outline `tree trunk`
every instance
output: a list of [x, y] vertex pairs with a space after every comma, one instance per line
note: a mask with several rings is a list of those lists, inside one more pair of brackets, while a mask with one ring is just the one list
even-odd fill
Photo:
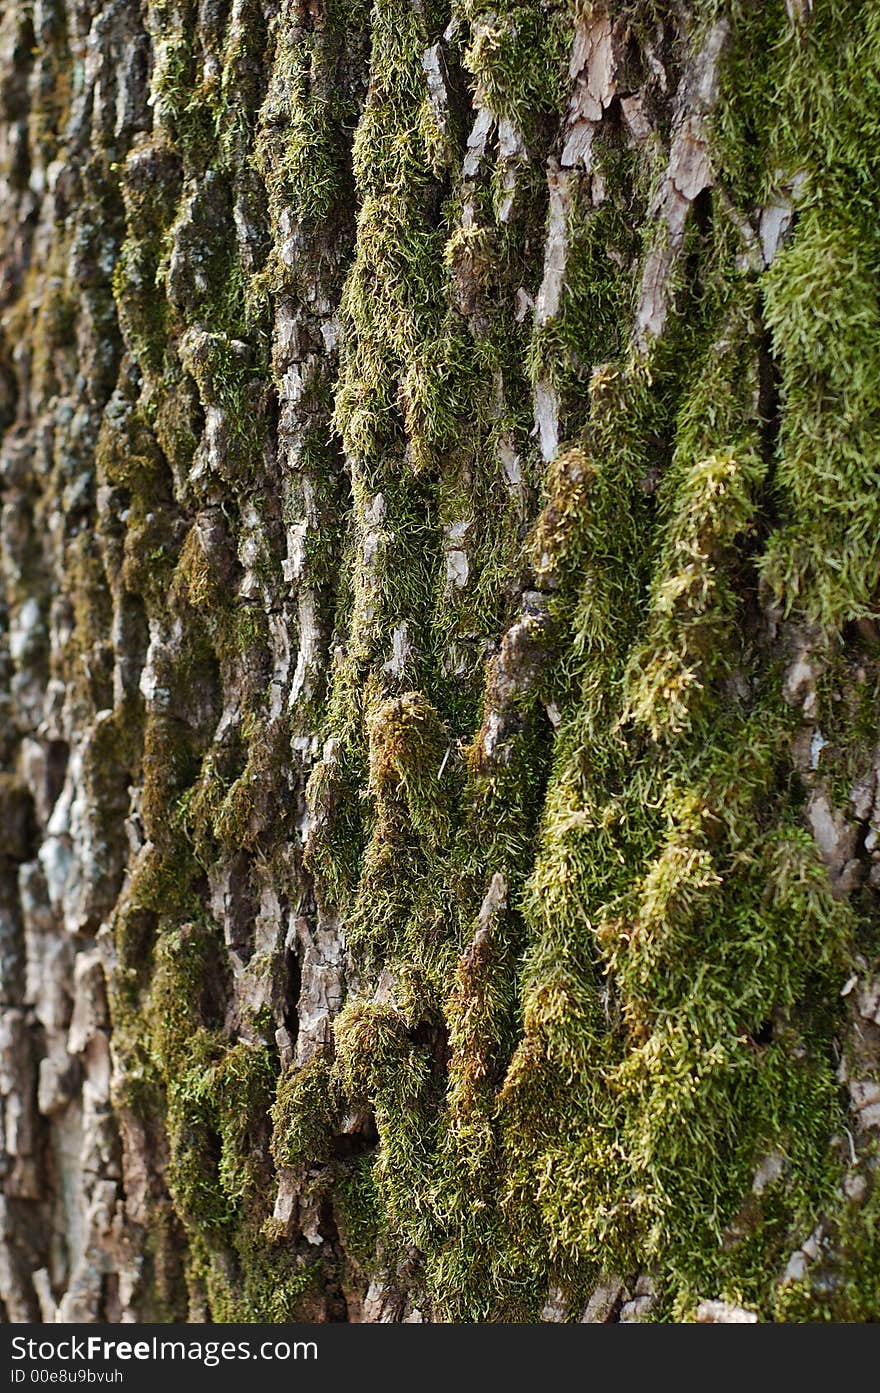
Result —
[[880, 1318], [880, 957], [880, 626], [880, 129], [880, 8], [866, 0], [504, 0], [375, 0], [11, 0], [0, 18], [0, 405], [2, 496], [0, 868], [0, 1138], [4, 1186], [0, 1292], [8, 1321], [865, 1320]]

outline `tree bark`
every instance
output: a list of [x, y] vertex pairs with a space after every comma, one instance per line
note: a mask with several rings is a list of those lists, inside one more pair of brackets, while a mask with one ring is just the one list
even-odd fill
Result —
[[11, 0], [0, 15], [0, 485], [3, 499], [0, 661], [0, 1101], [3, 1202], [0, 1296], [7, 1321], [870, 1320], [880, 1317], [878, 1138], [880, 1131], [880, 625], [879, 9], [863, 0], [582, 0], [443, 1]]

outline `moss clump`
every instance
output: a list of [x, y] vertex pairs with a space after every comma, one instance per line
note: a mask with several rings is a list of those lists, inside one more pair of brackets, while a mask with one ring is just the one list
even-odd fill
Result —
[[467, 3], [464, 10], [473, 37], [464, 59], [476, 85], [498, 117], [506, 117], [522, 128], [548, 113], [555, 113], [564, 107], [568, 97], [566, 70], [570, 58], [571, 15], [564, 3], [538, 7], [527, 3], [512, 3], [489, 11], [478, 3]]
[[[871, 608], [877, 567], [873, 435], [877, 302], [874, 271], [878, 245], [864, 192], [876, 176], [876, 96], [880, 27], [870, 7], [855, 3], [816, 14], [806, 30], [790, 23], [782, 5], [767, 6], [736, 25], [726, 61], [725, 97], [716, 116], [718, 172], [744, 202], [788, 202], [797, 211], [797, 224], [788, 246], [781, 248], [761, 285], [781, 381], [782, 419], [777, 477], [781, 525], [768, 544], [761, 566], [781, 603], [832, 628]], [[771, 56], [768, 64], [753, 64], [757, 48]]]
[[275, 217], [284, 212], [298, 219], [325, 219], [350, 188], [350, 155], [344, 132], [357, 120], [360, 92], [359, 72], [364, 62], [370, 16], [365, 5], [343, 10], [332, 2], [313, 26], [303, 22], [296, 5], [287, 5], [274, 23], [275, 50], [270, 88], [260, 113], [260, 129], [256, 147], [257, 160]]
[[222, 1000], [222, 960], [216, 939], [205, 926], [190, 924], [163, 934], [158, 945], [150, 999], [152, 1049], [158, 1065], [170, 1080], [192, 1058], [202, 1066], [211, 1058], [217, 1044], [216, 1038], [205, 1026], [206, 1015], [215, 1027]]
[[668, 730], [679, 731], [685, 721], [694, 721], [699, 713], [696, 695], [730, 669], [729, 645], [736, 618], [736, 597], [721, 580], [724, 550], [728, 556], [748, 532], [755, 515], [755, 495], [765, 473], [763, 462], [752, 453], [738, 459], [730, 451], [698, 460], [689, 467], [686, 480], [678, 481], [671, 471], [664, 483], [664, 494], [675, 492], [675, 514], [666, 528], [664, 570], [656, 579], [652, 600], [652, 618], [647, 645], [632, 655], [630, 671], [630, 716], [645, 723], [655, 740]]
[[382, 829], [380, 836], [385, 840], [399, 810], [403, 810], [413, 832], [435, 846], [447, 841], [451, 833], [449, 807], [455, 783], [455, 763], [444, 781], [451, 751], [451, 737], [442, 727], [437, 714], [419, 693], [408, 693], [376, 708], [370, 719], [370, 787], [376, 797]]
[[298, 1168], [324, 1162], [332, 1150], [335, 1126], [338, 1121], [338, 1108], [334, 1098], [330, 1064], [322, 1054], [315, 1054], [303, 1067], [294, 1067], [279, 1077], [272, 1109], [272, 1156], [276, 1167]]
[[265, 1195], [267, 1120], [278, 1063], [265, 1046], [242, 1040], [228, 1047], [218, 1029], [226, 991], [220, 947], [208, 929], [192, 924], [164, 933], [158, 943], [149, 1000], [151, 1051], [166, 1090], [169, 1149], [168, 1185], [178, 1213], [192, 1235], [213, 1235], [221, 1242], [235, 1233], [253, 1207], [260, 1208]]

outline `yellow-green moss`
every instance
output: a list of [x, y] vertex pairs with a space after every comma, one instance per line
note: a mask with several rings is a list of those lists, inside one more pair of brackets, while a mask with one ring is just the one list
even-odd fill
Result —
[[[407, 1269], [432, 1315], [461, 1320], [536, 1319], [552, 1280], [577, 1303], [602, 1270], [655, 1276], [658, 1319], [688, 1319], [705, 1296], [741, 1301], [770, 1319], [870, 1319], [876, 1192], [860, 1207], [841, 1203], [840, 989], [871, 928], [867, 898], [837, 899], [803, 817], [807, 777], [791, 751], [798, 715], [784, 699], [779, 615], [821, 626], [817, 718], [829, 742], [820, 773], [844, 808], [876, 741], [876, 653], [846, 627], [877, 615], [877, 268], [876, 185], [880, 21], [868, 5], [819, 6], [797, 25], [782, 1], [696, 5], [692, 44], [721, 16], [732, 25], [710, 129], [713, 183], [689, 216], [661, 340], [642, 351], [631, 344], [671, 113], [659, 102], [643, 149], [613, 104], [596, 136], [592, 172], [558, 169], [573, 74], [567, 69], [580, 5], [283, 7], [268, 33], [254, 10], [244, 24], [202, 34], [191, 3], [155, 6], [157, 133], [123, 171], [129, 230], [113, 278], [120, 323], [132, 364], [127, 394], [107, 413], [97, 452], [99, 482], [124, 492], [120, 583], [151, 619], [184, 633], [172, 672], [159, 674], [219, 696], [198, 729], [176, 715], [130, 709], [135, 733], [123, 760], [143, 784], [141, 853], [116, 921], [120, 1031], [131, 1053], [129, 1106], [162, 1121], [168, 1135], [168, 1190], [186, 1234], [190, 1296], [217, 1320], [296, 1319], [338, 1259], [313, 1260], [270, 1218], [274, 1163], [332, 1206], [359, 1283], [380, 1261]], [[256, 1040], [223, 1038], [227, 981], [204, 878], [234, 854], [269, 860], [307, 825], [294, 795], [301, 773], [310, 817], [302, 860], [305, 911], [340, 915], [349, 957], [351, 994], [336, 1020], [332, 1045], [302, 1068], [278, 1069], [270, 1023], [249, 1021]], [[248, 506], [264, 525], [278, 477], [283, 525], [306, 528], [303, 582], [313, 588], [330, 670], [270, 724], [265, 689], [270, 636], [262, 607], [237, 594]], [[301, 394], [296, 449], [273, 470], [270, 312], [294, 307]], [[566, 182], [566, 270], [557, 313], [533, 325], [547, 227], [548, 173]], [[649, 79], [638, 44], [660, 45], [671, 81], [684, 54], [661, 42], [668, 6], [609, 6], [635, 90]], [[101, 569], [87, 539], [73, 547], [75, 654], [92, 649], [109, 623]], [[822, 1214], [833, 1214], [828, 1270], [776, 1291], [787, 1258]], [[315, 276], [341, 291], [339, 378], [319, 367]], [[784, 198], [796, 215], [766, 274], [742, 227]], [[56, 350], [70, 298], [60, 284], [42, 308], [39, 381], [66, 368]], [[545, 462], [534, 438], [534, 390], [558, 393], [562, 444]], [[337, 1128], [356, 1109], [378, 1138], [368, 1155], [336, 1155]], [[225, 551], [208, 556], [187, 516], [222, 500]], [[476, 101], [492, 114], [481, 168], [465, 181], [461, 168]], [[287, 603], [268, 544], [254, 566], [272, 604]], [[425, 56], [443, 44], [445, 116], [428, 87]], [[224, 436], [211, 469], [195, 454], [207, 411]], [[204, 250], [202, 285], [175, 270], [175, 245]], [[236, 719], [212, 745], [220, 690], [241, 695]], [[86, 674], [94, 702], [110, 701], [110, 654]], [[245, 199], [258, 251], [239, 246], [232, 200]], [[210, 169], [215, 197], [192, 201], [189, 179]], [[520, 135], [512, 175], [494, 122]], [[759, 1195], [753, 1177], [770, 1153], [781, 1172]], [[254, 77], [265, 46], [273, 75], [266, 91]]]

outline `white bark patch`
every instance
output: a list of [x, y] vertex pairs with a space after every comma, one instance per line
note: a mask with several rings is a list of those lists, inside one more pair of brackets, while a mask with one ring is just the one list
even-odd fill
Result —
[[448, 584], [457, 588], [464, 588], [467, 584], [469, 573], [469, 565], [467, 554], [461, 550], [453, 550], [446, 553], [446, 579]]
[[813, 0], [785, 0], [787, 14], [792, 24], [799, 27], [807, 23], [812, 14]]
[[298, 1205], [298, 1195], [300, 1187], [300, 1179], [296, 1172], [288, 1167], [282, 1167], [279, 1172], [278, 1179], [278, 1187], [272, 1217], [290, 1228], [296, 1216]]
[[38, 1299], [42, 1321], [47, 1324], [55, 1324], [57, 1315], [57, 1309], [51, 1285], [51, 1278], [48, 1269], [42, 1268], [33, 1273], [33, 1285]]
[[785, 239], [791, 224], [796, 196], [806, 178], [806, 171], [798, 171], [788, 182], [781, 185], [770, 201], [761, 211], [759, 222], [759, 235], [764, 266], [768, 267], [772, 263]]
[[264, 588], [259, 572], [260, 564], [265, 555], [262, 520], [253, 502], [248, 500], [241, 509], [241, 529], [238, 547], [238, 556], [244, 572], [239, 588], [239, 594], [246, 599], [260, 599]]
[[556, 390], [549, 382], [538, 383], [535, 392], [535, 429], [539, 439], [542, 457], [546, 463], [552, 461], [558, 452], [559, 438], [559, 398]]
[[663, 332], [669, 308], [669, 289], [671, 274], [682, 249], [687, 217], [693, 202], [702, 191], [713, 184], [707, 141], [706, 118], [718, 99], [718, 64], [730, 33], [729, 23], [722, 21], [712, 27], [703, 49], [694, 59], [683, 81], [667, 169], [648, 214], [660, 224], [654, 243], [645, 260], [634, 334], [636, 345], [643, 351]]
[[870, 1079], [849, 1080], [848, 1087], [853, 1108], [856, 1113], [859, 1125], [862, 1129], [871, 1130], [880, 1128], [880, 1082]]
[[814, 770], [818, 769], [822, 751], [828, 744], [818, 727], [812, 734], [810, 748], [810, 767]]
[[816, 684], [823, 670], [823, 664], [813, 656], [808, 647], [804, 647], [786, 669], [783, 680], [783, 698], [790, 705], [800, 705], [805, 718], [810, 721], [816, 714], [817, 706]]
[[712, 184], [712, 175], [702, 120], [696, 115], [690, 115], [685, 119], [674, 140], [669, 162], [668, 177], [675, 191], [689, 203]]
[[621, 1306], [618, 1318], [620, 1323], [637, 1323], [649, 1318], [655, 1303], [656, 1294], [653, 1281], [647, 1275], [643, 1274], [637, 1278], [633, 1299], [627, 1301]]
[[[53, 909], [61, 917], [66, 931], [73, 935], [95, 928], [95, 888], [100, 885], [106, 863], [106, 848], [97, 811], [90, 801], [83, 774], [83, 747], [72, 751], [67, 768], [64, 786], [53, 811], [38, 856]], [[95, 727], [111, 718], [111, 712], [98, 712]], [[92, 731], [82, 745], [87, 747]]]
[[429, 103], [439, 130], [444, 135], [446, 131], [448, 120], [447, 70], [441, 43], [436, 43], [424, 52], [422, 58], [422, 65], [427, 81]]
[[498, 125], [499, 159], [503, 162], [504, 170], [502, 181], [503, 196], [497, 206], [497, 218], [502, 223], [509, 223], [513, 210], [516, 187], [520, 171], [527, 159], [527, 152], [522, 134], [509, 118], [502, 118]]
[[149, 711], [161, 712], [170, 706], [170, 692], [159, 680], [156, 669], [159, 658], [164, 649], [163, 639], [157, 626], [151, 625], [150, 641], [140, 679], [139, 688]]
[[284, 209], [279, 218], [279, 234], [278, 255], [283, 264], [291, 268], [296, 265], [299, 252], [299, 240], [297, 236], [297, 228], [290, 210]]
[[270, 687], [269, 721], [274, 721], [282, 713], [284, 705], [284, 696], [289, 678], [291, 659], [290, 631], [287, 621], [283, 616], [270, 612], [268, 616], [268, 626], [274, 667]]
[[308, 383], [307, 376], [300, 363], [294, 362], [289, 366], [282, 379], [279, 399], [283, 405], [298, 405], [304, 396]]
[[854, 845], [856, 832], [845, 820], [839, 812], [833, 810], [825, 794], [813, 794], [808, 805], [808, 819], [819, 849], [830, 869], [839, 870], [848, 858]]
[[[549, 210], [544, 255], [544, 267], [542, 281], [535, 307], [535, 323], [541, 327], [558, 314], [562, 296], [567, 257], [567, 222], [570, 199], [569, 186], [570, 174], [561, 170], [551, 161], [548, 168]], [[558, 416], [559, 403], [558, 394], [549, 382], [537, 384], [534, 395], [535, 431], [539, 439], [543, 459], [548, 462], [554, 458], [558, 450], [559, 435]]]
[[494, 125], [494, 116], [487, 106], [478, 109], [475, 122], [467, 141], [467, 153], [463, 162], [463, 174], [466, 179], [471, 179], [475, 177], [484, 156], [489, 135]]
[[492, 878], [478, 914], [478, 925], [481, 930], [486, 930], [490, 924], [507, 905], [507, 883], [505, 877], [499, 872], [495, 872]]
[[694, 108], [706, 115], [716, 106], [719, 97], [720, 75], [719, 67], [721, 57], [729, 41], [731, 32], [730, 24], [725, 18], [715, 24], [709, 32], [704, 46], [695, 57], [686, 79], [686, 90]]
[[101, 1297], [102, 1286], [107, 1270], [112, 1270], [111, 1263], [119, 1263], [124, 1251], [124, 1218], [119, 1197], [119, 1186], [112, 1180], [99, 1180], [93, 1186], [85, 1215], [81, 1256], [73, 1265], [69, 1286], [58, 1307], [58, 1321], [66, 1323], [87, 1323], [95, 1320]]
[[[0, 1144], [5, 1155], [4, 1196], [0, 1203], [0, 1233], [4, 1238], [8, 1231], [3, 1210], [6, 1198], [36, 1199], [39, 1195], [36, 1164], [37, 1135], [32, 1092], [22, 1088], [23, 1081], [29, 1079], [31, 1044], [25, 1012], [7, 1007], [0, 1014]], [[0, 1246], [0, 1280], [3, 1275], [4, 1246]]]
[[379, 492], [368, 502], [363, 511], [363, 529], [362, 552], [363, 560], [367, 568], [371, 568], [386, 536], [383, 525], [387, 515], [386, 503], [383, 495]]
[[319, 664], [321, 647], [321, 635], [315, 598], [311, 591], [304, 590], [300, 593], [298, 605], [299, 635], [299, 646], [296, 667], [287, 704], [292, 708], [295, 702], [306, 688], [308, 676]]
[[570, 201], [568, 176], [552, 166], [548, 172], [549, 206], [547, 233], [545, 243], [543, 276], [536, 303], [535, 312], [536, 323], [541, 326], [558, 313], [560, 304], [567, 257], [567, 224]]
[[[880, 1130], [880, 1084], [878, 1080], [878, 1067], [880, 1063], [880, 977], [875, 977], [852, 987], [849, 981], [844, 990], [849, 1000], [851, 1013], [850, 1050], [842, 1055], [837, 1074], [838, 1080], [847, 1087], [854, 1118], [856, 1134], [861, 1136]], [[852, 1163], [856, 1165], [858, 1158], [851, 1133], [849, 1139]], [[864, 960], [859, 959], [860, 965], [865, 966]]]
[[363, 1322], [368, 1323], [400, 1323], [405, 1303], [404, 1299], [396, 1289], [387, 1285], [383, 1280], [373, 1279], [368, 1287], [363, 1306]]
[[875, 798], [877, 783], [875, 771], [871, 770], [864, 776], [855, 782], [851, 788], [849, 795], [855, 817], [860, 821], [866, 821], [870, 817]]
[[256, 268], [260, 241], [260, 231], [249, 216], [246, 204], [240, 199], [236, 199], [233, 208], [233, 219], [239, 251], [243, 265], [252, 272]]
[[653, 75], [656, 79], [661, 90], [665, 94], [668, 90], [668, 78], [665, 66], [658, 57], [651, 43], [645, 45], [644, 51], [646, 60]]
[[612, 1275], [597, 1286], [591, 1295], [580, 1319], [582, 1323], [610, 1323], [620, 1302], [627, 1295], [622, 1279]]
[[802, 1280], [806, 1274], [808, 1266], [807, 1258], [801, 1250], [796, 1250], [790, 1257], [784, 1270], [781, 1285], [784, 1285]]
[[502, 730], [502, 719], [500, 713], [496, 711], [490, 711], [486, 719], [484, 731], [483, 746], [485, 754], [490, 758], [494, 756]]
[[384, 496], [380, 492], [366, 502], [359, 516], [360, 546], [360, 577], [362, 586], [361, 605], [365, 622], [374, 614], [373, 601], [381, 586], [379, 574], [381, 560], [385, 556], [389, 544], [393, 539], [393, 534], [382, 527], [388, 513]]
[[70, 1008], [67, 984], [71, 980], [74, 949], [73, 940], [58, 936], [56, 917], [51, 904], [41, 862], [23, 864], [19, 872], [19, 892], [23, 918], [27, 959], [26, 982], [26, 998], [49, 1039], [61, 1036], [66, 1029]]
[[523, 287], [519, 287], [516, 293], [515, 301], [516, 307], [514, 316], [515, 322], [519, 323], [523, 322], [530, 310], [534, 310], [534, 302], [530, 296]]
[[300, 318], [290, 300], [281, 298], [276, 312], [273, 343], [273, 365], [277, 373], [282, 376], [290, 365], [299, 355], [299, 328]]
[[859, 992], [857, 998], [857, 1008], [861, 1017], [876, 1026], [880, 1027], [880, 976], [864, 986]]
[[759, 1196], [784, 1174], [787, 1168], [787, 1162], [783, 1154], [778, 1151], [773, 1151], [763, 1159], [757, 1169], [753, 1179], [752, 1188], [754, 1194]]
[[38, 643], [43, 631], [42, 618], [39, 603], [35, 598], [29, 597], [10, 617], [8, 636], [8, 649], [14, 662], [21, 663], [26, 657], [31, 649]]
[[756, 1313], [730, 1302], [718, 1300], [705, 1300], [699, 1303], [696, 1314], [696, 1323], [758, 1323], [758, 1317]]
[[544, 707], [549, 720], [554, 729], [558, 729], [562, 721], [562, 714], [556, 703], [549, 703]]
[[308, 531], [308, 522], [300, 521], [290, 526], [287, 530], [287, 557], [283, 564], [283, 572], [285, 580], [289, 583], [300, 578], [304, 569], [306, 557], [306, 538]]
[[460, 519], [445, 527], [447, 547], [445, 558], [445, 571], [447, 587], [464, 588], [467, 584], [470, 572], [469, 560], [463, 545], [467, 533], [471, 525], [470, 520]]
[[595, 129], [594, 123], [587, 121], [583, 121], [574, 126], [568, 136], [560, 157], [560, 163], [565, 168], [570, 168], [582, 164], [585, 169], [589, 169], [592, 163], [591, 152]]
[[549, 1289], [547, 1298], [540, 1314], [540, 1322], [545, 1323], [561, 1323], [566, 1321], [569, 1308], [568, 1300], [558, 1286], [553, 1286]]
[[790, 223], [792, 215], [792, 207], [790, 203], [780, 198], [764, 208], [761, 213], [759, 227], [762, 254], [765, 266], [769, 266], [773, 261], [781, 241]]
[[338, 343], [341, 330], [339, 319], [334, 316], [322, 322], [320, 327], [320, 331], [325, 350], [329, 354], [335, 351]]
[[842, 898], [856, 888], [862, 877], [863, 867], [856, 854], [859, 835], [857, 826], [849, 821], [842, 812], [833, 808], [825, 793], [817, 790], [811, 796], [807, 805], [807, 817], [821, 855], [828, 869], [833, 893], [836, 898]]
[[629, 134], [631, 143], [637, 147], [645, 144], [650, 137], [652, 128], [644, 112], [644, 103], [642, 98], [638, 93], [630, 96], [621, 98], [620, 106]]
[[404, 622], [395, 626], [392, 632], [392, 656], [384, 665], [384, 671], [397, 678], [402, 677], [413, 651], [409, 636], [407, 623]]
[[317, 924], [313, 925], [303, 915], [292, 919], [285, 946], [297, 949], [301, 978], [301, 986], [297, 1009], [298, 1030], [295, 1053], [295, 1064], [300, 1067], [331, 1040], [331, 1020], [339, 1011], [344, 995], [343, 972], [343, 950], [338, 920], [332, 916], [319, 916]]
[[106, 999], [103, 968], [99, 953], [94, 950], [77, 954], [74, 973], [74, 1005], [67, 1040], [67, 1048], [71, 1055], [81, 1054], [87, 1049], [98, 1032], [107, 1029], [109, 1022]]
[[595, 128], [615, 95], [617, 88], [611, 24], [607, 15], [601, 14], [579, 24], [576, 30], [568, 72], [574, 85], [566, 117], [566, 138], [561, 157], [562, 167], [572, 167], [581, 164], [589, 170], [591, 162], [591, 148]]

